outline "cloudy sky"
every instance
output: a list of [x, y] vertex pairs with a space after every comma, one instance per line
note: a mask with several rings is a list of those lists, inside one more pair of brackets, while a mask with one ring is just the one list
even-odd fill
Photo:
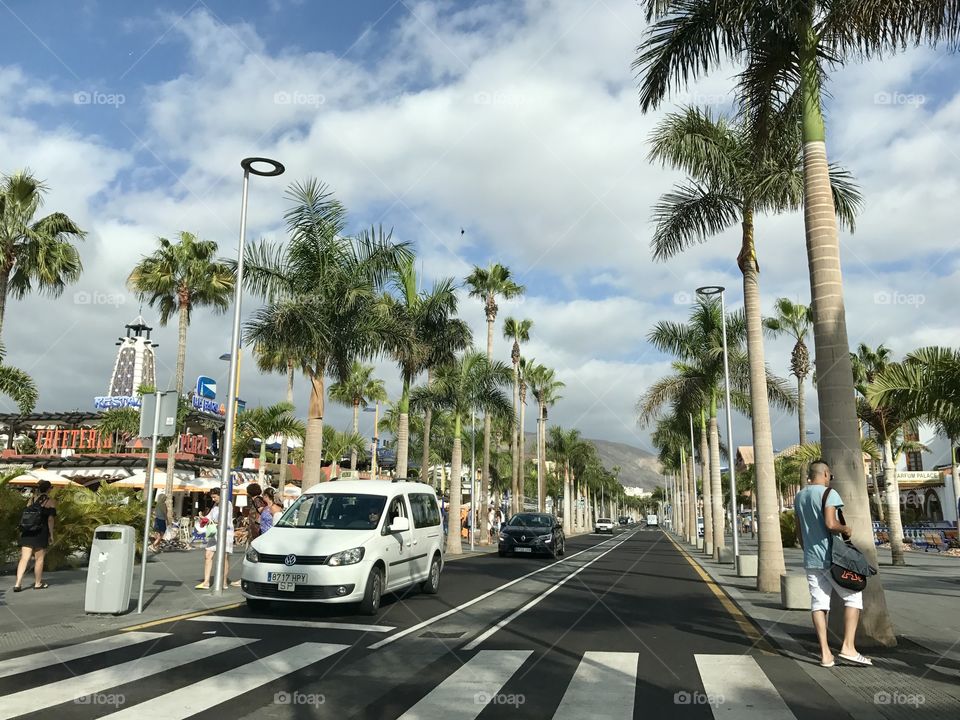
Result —
[[[474, 264], [505, 263], [528, 288], [524, 299], [501, 302], [501, 316], [530, 317], [536, 325], [525, 353], [556, 369], [567, 387], [551, 418], [586, 434], [650, 448], [647, 430], [636, 427], [632, 406], [646, 386], [669, 369], [669, 361], [651, 348], [644, 337], [656, 320], [685, 318], [692, 289], [703, 284], [726, 284], [731, 308], [742, 304], [734, 231], [663, 265], [650, 260], [650, 207], [678, 176], [648, 163], [646, 138], [663, 113], [641, 114], [630, 64], [645, 27], [641, 8], [631, 0], [423, 1], [171, 0], [159, 5], [106, 0], [69, 3], [8, 0], [0, 5], [0, 173], [28, 167], [51, 185], [46, 208], [67, 211], [89, 234], [81, 249], [85, 276], [57, 300], [35, 297], [9, 303], [4, 333], [9, 363], [31, 371], [40, 386], [40, 410], [86, 408], [107, 389], [117, 338], [139, 307], [123, 285], [130, 268], [163, 237], [186, 229], [218, 242], [224, 255], [236, 255], [242, 157], [260, 155], [279, 158], [288, 168], [283, 178], [251, 181], [249, 236], [281, 239], [286, 184], [313, 176], [329, 184], [350, 210], [352, 229], [381, 223], [415, 245], [424, 278], [464, 277]], [[828, 147], [832, 158], [854, 171], [867, 201], [855, 235], [842, 237], [850, 343], [887, 344], [897, 356], [923, 344], [957, 345], [958, 205], [960, 194], [960, 60], [944, 51], [917, 51], [838, 71], [829, 84]], [[765, 312], [779, 295], [809, 301], [802, 217], [760, 218], [757, 228]], [[214, 375], [225, 389], [229, 319], [200, 311], [189, 332], [187, 376]], [[731, 72], [719, 72], [674, 99], [725, 110], [730, 100]], [[273, 402], [283, 396], [283, 378], [259, 376], [247, 362], [240, 393], [250, 404]], [[173, 375], [175, 327], [158, 329], [160, 382]], [[766, 355], [774, 371], [786, 375], [791, 342], [769, 341]], [[776, 447], [797, 442], [795, 418], [774, 417]], [[461, 311], [482, 340], [483, 307], [464, 296]], [[380, 370], [394, 395], [400, 383], [392, 366], [384, 361]], [[809, 428], [817, 432], [816, 395], [808, 390]], [[348, 420], [346, 409], [330, 408], [327, 419], [342, 427]], [[309, 386], [299, 379], [296, 404], [304, 414]], [[735, 443], [745, 440], [748, 424], [737, 419]], [[509, 344], [497, 337], [495, 352], [508, 361]]]

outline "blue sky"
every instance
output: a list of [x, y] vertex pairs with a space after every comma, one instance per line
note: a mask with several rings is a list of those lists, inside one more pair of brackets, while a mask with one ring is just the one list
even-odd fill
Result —
[[[682, 320], [689, 308], [684, 299], [700, 284], [726, 284], [732, 308], [741, 304], [735, 229], [664, 264], [649, 259], [650, 207], [679, 177], [647, 162], [646, 136], [674, 103], [648, 116], [639, 111], [630, 64], [644, 29], [643, 11], [631, 0], [463, 2], [422, 0], [214, 2], [9, 2], [0, 4], [0, 173], [28, 166], [51, 185], [48, 206], [71, 213], [90, 233], [82, 249], [85, 277], [58, 300], [36, 297], [10, 303], [4, 334], [9, 360], [39, 378], [42, 410], [85, 407], [105, 389], [115, 349], [112, 341], [139, 309], [123, 284], [130, 267], [162, 237], [187, 229], [219, 242], [224, 254], [236, 252], [241, 157], [260, 154], [279, 158], [289, 170], [280, 180], [255, 178], [250, 194], [250, 235], [281, 239], [286, 183], [314, 176], [326, 181], [351, 211], [351, 229], [380, 223], [416, 246], [425, 280], [465, 276], [473, 265], [496, 261], [509, 265], [529, 290], [522, 300], [501, 303], [501, 314], [533, 318], [534, 335], [525, 353], [556, 368], [568, 387], [551, 417], [591, 435], [649, 447], [647, 430], [634, 424], [633, 404], [646, 386], [669, 370], [667, 359], [647, 345], [645, 335], [659, 319]], [[886, 342], [898, 356], [920, 345], [960, 343], [953, 307], [959, 265], [955, 202], [959, 189], [960, 65], [955, 55], [924, 49], [842, 69], [831, 77], [827, 127], [830, 156], [856, 174], [867, 200], [856, 234], [842, 238], [850, 344]], [[805, 302], [809, 296], [802, 217], [760, 218], [757, 226], [764, 311], [781, 295]], [[187, 376], [219, 375], [230, 329], [224, 318], [198, 311], [189, 335]], [[674, 99], [725, 109], [730, 103], [730, 70], [707, 77]], [[247, 364], [242, 385], [250, 402], [271, 402], [284, 394], [281, 377], [259, 377]], [[790, 342], [769, 341], [766, 356], [774, 372], [787, 374]], [[160, 379], [173, 372], [174, 329], [162, 328]], [[464, 296], [460, 310], [482, 341], [483, 308]], [[795, 442], [795, 419], [775, 417], [775, 444]], [[107, 300], [95, 307], [76, 302], [74, 292], [99, 293]], [[378, 367], [393, 393], [399, 388], [394, 368], [384, 361]], [[816, 429], [816, 395], [808, 389], [809, 427]], [[298, 383], [297, 404], [305, 413], [308, 386]], [[343, 425], [348, 412], [331, 407], [329, 421]], [[510, 347], [498, 336], [495, 351], [507, 360]], [[745, 438], [748, 422], [738, 417], [735, 432]]]

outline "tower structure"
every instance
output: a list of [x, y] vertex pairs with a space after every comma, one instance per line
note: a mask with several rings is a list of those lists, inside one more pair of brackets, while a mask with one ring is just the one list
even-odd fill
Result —
[[95, 406], [100, 409], [107, 409], [113, 407], [136, 406], [140, 404], [137, 389], [143, 385], [155, 386], [155, 356], [154, 349], [158, 346], [149, 338], [152, 328], [147, 325], [140, 314], [136, 319], [125, 326], [126, 332], [125, 337], [120, 337], [116, 343], [119, 347], [106, 396], [95, 398]]

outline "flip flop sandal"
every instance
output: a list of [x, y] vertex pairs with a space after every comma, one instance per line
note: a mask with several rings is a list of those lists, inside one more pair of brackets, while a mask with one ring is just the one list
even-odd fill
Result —
[[20, 586], [14, 586], [13, 588], [13, 592], [17, 593], [22, 592], [23, 588]]
[[872, 660], [858, 653], [857, 655], [853, 656], [839, 654], [839, 657], [843, 660], [849, 663], [860, 666], [873, 666]]
[[40, 585], [35, 585], [32, 587], [36, 590], [40, 590], [45, 589], [49, 587], [49, 585], [45, 583], [41, 583]]
[[836, 665], [835, 661], [830, 661], [832, 662], [826, 663], [820, 662], [820, 667], [827, 668], [832, 668]]
[[201, 583], [197, 585], [196, 584], [195, 589], [202, 590], [209, 590], [210, 586], [203, 583]]

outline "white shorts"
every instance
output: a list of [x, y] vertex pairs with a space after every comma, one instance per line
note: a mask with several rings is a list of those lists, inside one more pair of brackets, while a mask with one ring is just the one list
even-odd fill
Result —
[[[234, 531], [228, 531], [226, 539], [226, 548], [225, 550], [227, 554], [233, 554], [234, 536]], [[205, 551], [212, 553], [216, 551], [216, 535], [212, 538], [208, 538], [205, 547]]]
[[836, 592], [843, 601], [845, 606], [862, 610], [863, 606], [862, 591], [854, 591], [843, 587], [837, 584], [832, 577], [829, 570], [815, 570], [807, 569], [807, 576], [809, 589], [811, 596], [811, 611], [830, 611], [831, 592]]

